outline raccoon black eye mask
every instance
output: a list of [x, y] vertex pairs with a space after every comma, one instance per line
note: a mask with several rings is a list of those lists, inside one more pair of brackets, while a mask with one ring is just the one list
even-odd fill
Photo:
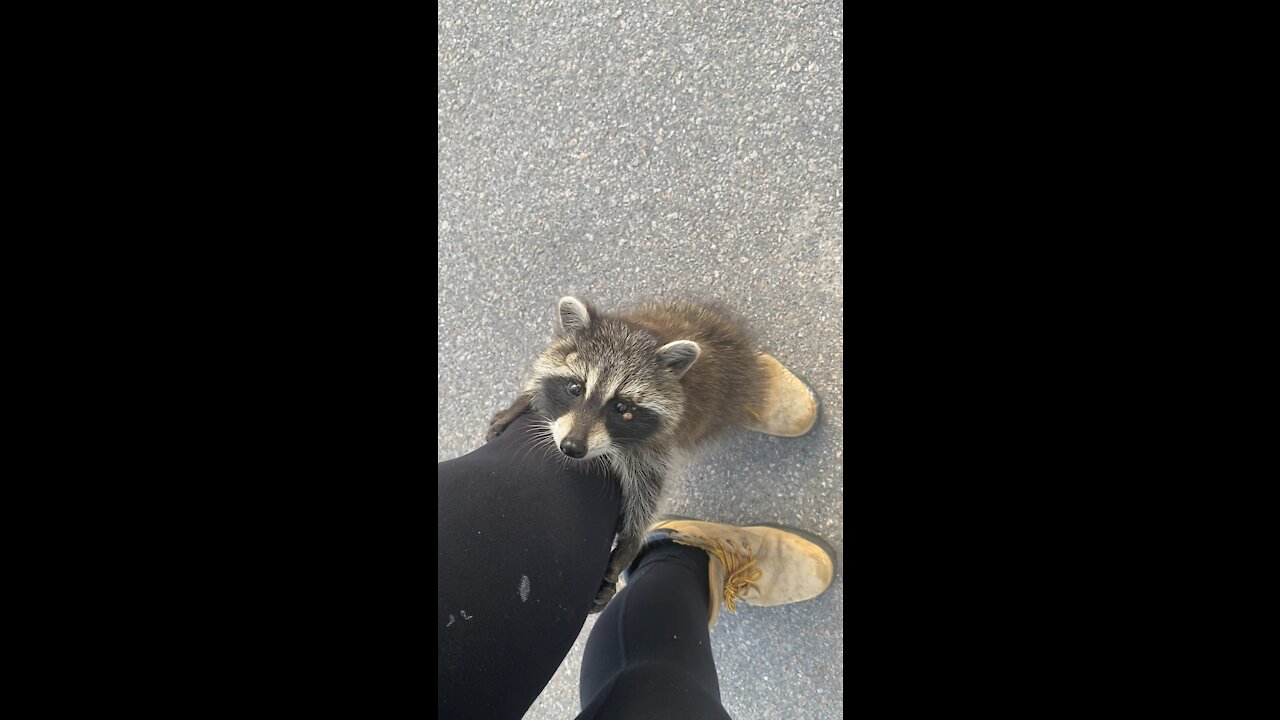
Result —
[[[794, 379], [776, 360], [757, 351], [743, 329], [721, 308], [685, 302], [643, 305], [620, 314], [602, 313], [578, 298], [564, 297], [557, 303], [556, 337], [534, 363], [517, 399], [492, 419], [487, 437], [498, 437], [517, 416], [532, 411], [544, 419], [550, 443], [570, 461], [600, 463], [618, 483], [623, 497], [617, 539], [591, 612], [600, 612], [615, 593], [618, 576], [640, 551], [646, 532], [656, 518], [664, 487], [683, 461], [715, 435], [737, 424], [773, 434], [762, 418], [777, 424], [775, 389], [779, 376], [775, 366]], [[808, 430], [817, 414], [811, 393], [802, 383], [811, 417], [798, 416], [790, 425]]]

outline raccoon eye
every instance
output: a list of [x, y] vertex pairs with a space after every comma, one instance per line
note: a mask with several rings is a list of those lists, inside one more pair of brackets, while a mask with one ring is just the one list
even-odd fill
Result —
[[614, 409], [617, 413], [621, 414], [626, 412], [628, 408], [627, 404], [623, 402], [618, 402], [614, 404]]
[[580, 385], [576, 383], [569, 383], [566, 388], [566, 392], [573, 397], [577, 397], [581, 395], [582, 389]]

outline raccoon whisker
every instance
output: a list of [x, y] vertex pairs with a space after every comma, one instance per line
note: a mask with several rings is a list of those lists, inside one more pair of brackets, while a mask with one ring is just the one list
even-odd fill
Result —
[[[600, 473], [608, 477], [614, 476], [612, 472], [614, 457], [617, 452], [611, 449], [597, 458], [600, 465]], [[600, 500], [606, 500], [609, 494], [609, 483], [605, 482], [600, 484]]]
[[517, 449], [523, 449], [536, 440], [536, 428], [530, 427], [524, 429], [518, 441]]
[[604, 458], [606, 456], [602, 455], [592, 459], [591, 463], [593, 473], [602, 475], [607, 473], [607, 464]]
[[523, 451], [517, 459], [516, 464], [521, 464], [527, 461], [534, 452], [541, 449], [545, 452], [544, 446], [548, 444], [547, 429], [540, 425], [544, 424], [540, 420], [536, 420], [523, 430], [516, 449], [517, 452]]
[[535, 442], [532, 449], [541, 450], [541, 456], [544, 460], [549, 457], [549, 453], [554, 453], [554, 455], [563, 458], [563, 455], [556, 449], [550, 422], [546, 422], [545, 425], [534, 428], [536, 432], [535, 437]]
[[523, 452], [517, 460], [517, 465], [522, 464], [527, 461], [534, 451], [538, 449], [541, 443], [538, 437], [531, 437], [527, 439], [526, 444], [523, 448]]
[[534, 450], [539, 446], [541, 439], [540, 437], [541, 433], [538, 427], [535, 425], [526, 428], [520, 440], [520, 444], [517, 449], [523, 449], [524, 453], [517, 462], [522, 463], [527, 460]]

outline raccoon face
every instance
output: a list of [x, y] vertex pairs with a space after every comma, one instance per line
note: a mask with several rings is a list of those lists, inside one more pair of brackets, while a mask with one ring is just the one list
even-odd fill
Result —
[[560, 336], [536, 363], [533, 391], [533, 407], [550, 419], [554, 442], [563, 454], [574, 459], [589, 459], [645, 444], [671, 434], [683, 412], [685, 396], [679, 380], [696, 360], [700, 350], [695, 342], [684, 340], [661, 345], [651, 333], [620, 321], [597, 316], [577, 298], [562, 298], [559, 304]]
[[539, 383], [534, 405], [552, 419], [551, 428], [556, 446], [567, 456], [577, 459], [587, 459], [601, 456], [629, 445], [637, 445], [652, 437], [660, 429], [662, 418], [655, 409], [645, 406], [643, 397], [622, 392], [609, 392], [605, 385], [607, 378], [580, 367], [570, 371], [571, 377], [560, 375], [543, 378]]

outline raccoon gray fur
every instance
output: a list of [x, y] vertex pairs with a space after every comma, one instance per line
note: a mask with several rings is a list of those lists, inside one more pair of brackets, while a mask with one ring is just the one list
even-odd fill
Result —
[[555, 445], [565, 456], [585, 463], [599, 458], [618, 480], [623, 498], [617, 541], [591, 613], [602, 610], [616, 591], [616, 580], [641, 549], [647, 530], [654, 521], [664, 486], [690, 453], [727, 428], [746, 421], [752, 408], [761, 409], [766, 387], [765, 371], [755, 346], [737, 322], [717, 306], [680, 302], [645, 305], [619, 315], [603, 314], [576, 297], [559, 299], [557, 337], [536, 361], [520, 395], [511, 406], [493, 417], [488, 436], [496, 437], [520, 414], [531, 409], [544, 418]]

